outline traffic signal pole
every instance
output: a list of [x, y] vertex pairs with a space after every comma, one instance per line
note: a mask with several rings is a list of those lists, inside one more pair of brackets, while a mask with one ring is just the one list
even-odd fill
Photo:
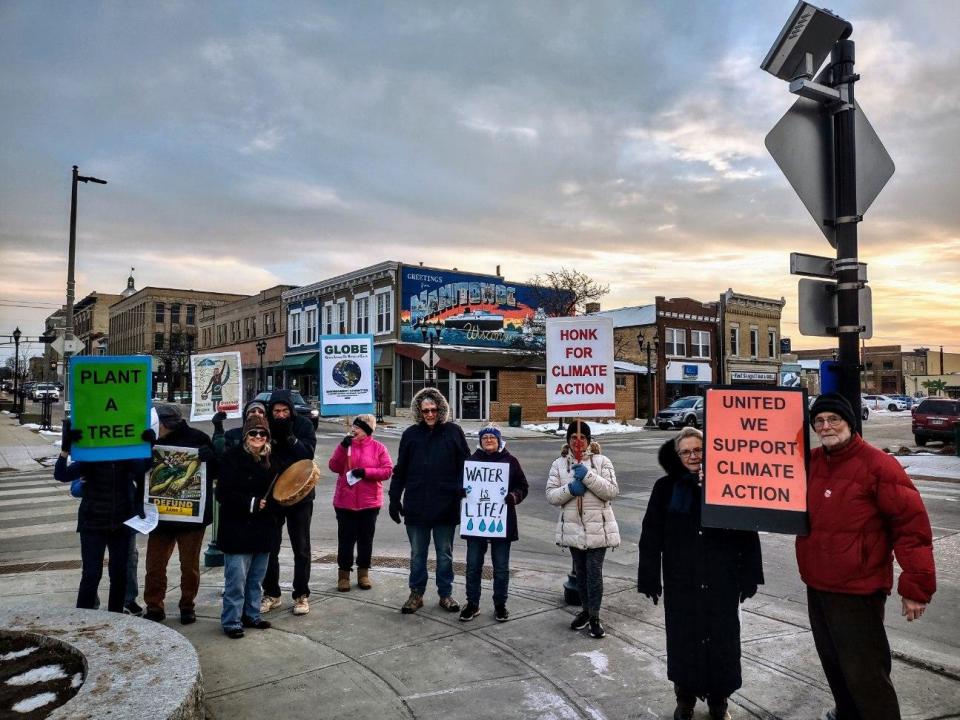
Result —
[[857, 424], [856, 431], [862, 434], [860, 372], [861, 364], [859, 345], [862, 328], [860, 321], [859, 292], [861, 285], [858, 275], [858, 223], [862, 220], [857, 211], [857, 189], [854, 84], [859, 76], [854, 74], [855, 44], [850, 38], [836, 41], [831, 56], [831, 86], [843, 92], [843, 101], [832, 108], [833, 122], [834, 217], [837, 257], [835, 268], [837, 284], [838, 356], [840, 375], [840, 392], [852, 405]]

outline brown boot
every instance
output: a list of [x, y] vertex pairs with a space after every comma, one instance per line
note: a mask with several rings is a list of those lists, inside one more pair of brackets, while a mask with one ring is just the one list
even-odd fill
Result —
[[338, 573], [337, 590], [341, 592], [346, 592], [351, 589], [350, 578], [350, 570], [338, 569]]
[[372, 589], [372, 584], [369, 578], [369, 568], [357, 568], [357, 575], [358, 576], [357, 583], [359, 588], [365, 590]]

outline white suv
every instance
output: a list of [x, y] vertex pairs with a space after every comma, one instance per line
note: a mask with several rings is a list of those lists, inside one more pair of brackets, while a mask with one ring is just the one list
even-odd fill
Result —
[[875, 410], [882, 409], [893, 411], [908, 410], [908, 405], [904, 400], [886, 395], [862, 395], [862, 401], [864, 405], [868, 405]]
[[45, 383], [39, 383], [33, 388], [32, 395], [32, 399], [35, 401], [40, 401], [45, 397], [49, 396], [54, 402], [59, 401], [59, 392], [57, 387], [55, 384]]

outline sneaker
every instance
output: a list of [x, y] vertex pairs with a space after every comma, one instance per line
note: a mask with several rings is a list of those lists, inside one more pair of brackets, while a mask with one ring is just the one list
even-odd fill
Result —
[[186, 610], [181, 612], [180, 617], [180, 623], [183, 625], [187, 625], [195, 623], [197, 618], [194, 610]]
[[586, 611], [580, 611], [575, 617], [569, 626], [573, 630], [580, 630], [586, 627], [589, 621], [589, 613]]
[[460, 606], [458, 602], [451, 597], [445, 597], [439, 599], [439, 606], [443, 609], [449, 612], [457, 612], [460, 610]]
[[163, 622], [165, 619], [165, 614], [163, 610], [156, 610], [148, 609], [144, 615], [143, 614], [144, 619], [151, 620], [157, 622]]
[[468, 602], [460, 612], [459, 619], [462, 622], [467, 622], [473, 619], [479, 615], [479, 607], [472, 603]]
[[225, 633], [229, 638], [234, 639], [238, 639], [243, 638], [245, 634], [243, 628], [233, 628], [225, 631]]
[[605, 635], [605, 631], [600, 619], [595, 617], [589, 619], [589, 631], [591, 636], [597, 639], [603, 638]]
[[143, 608], [134, 600], [133, 600], [125, 604], [124, 609], [124, 613], [136, 616], [142, 616], [143, 612]]
[[274, 609], [277, 609], [281, 607], [281, 600], [279, 597], [275, 597], [264, 595], [262, 599], [260, 611], [263, 614], [267, 613]]
[[305, 615], [310, 612], [309, 597], [304, 595], [294, 599], [293, 614], [299, 616]]
[[262, 630], [268, 629], [272, 626], [270, 622], [265, 620], [261, 619], [255, 621], [247, 616], [241, 616], [241, 623], [244, 628], [252, 628]]
[[411, 614], [423, 607], [422, 593], [412, 590], [407, 600], [400, 609], [403, 614]]
[[509, 620], [509, 613], [505, 605], [506, 604], [496, 604], [495, 607], [495, 619], [500, 622], [505, 622]]

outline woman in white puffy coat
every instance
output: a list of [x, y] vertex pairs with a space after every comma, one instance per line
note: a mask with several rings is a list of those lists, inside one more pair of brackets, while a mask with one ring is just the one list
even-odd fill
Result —
[[620, 535], [611, 502], [619, 493], [614, 467], [610, 459], [600, 453], [600, 446], [591, 440], [591, 431], [587, 423], [575, 419], [568, 427], [566, 443], [559, 458], [552, 464], [546, 486], [546, 495], [549, 503], [561, 507], [556, 533], [556, 544], [570, 549], [574, 564], [582, 608], [571, 624], [571, 629], [580, 630], [589, 625], [591, 636], [601, 639], [605, 634], [599, 615], [603, 591], [602, 568], [606, 549], [620, 545]]

